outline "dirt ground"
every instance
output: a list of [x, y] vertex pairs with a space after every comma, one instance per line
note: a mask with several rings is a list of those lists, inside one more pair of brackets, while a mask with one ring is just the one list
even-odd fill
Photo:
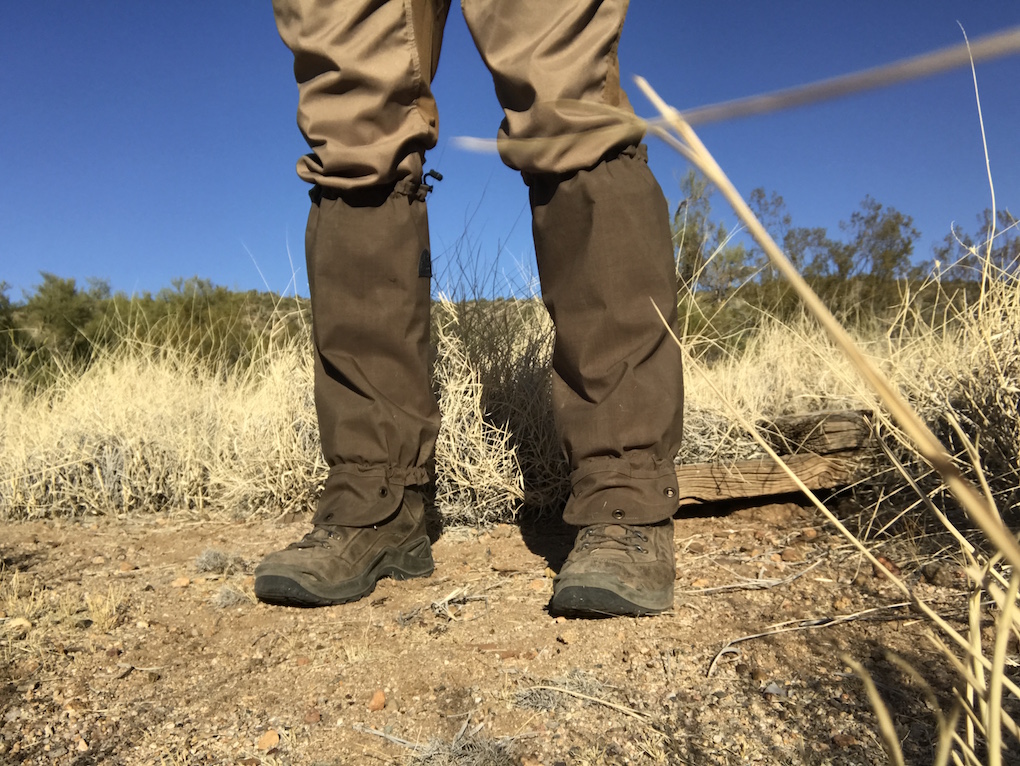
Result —
[[[258, 605], [252, 595], [252, 571], [262, 555], [300, 537], [309, 527], [304, 523], [94, 519], [0, 525], [0, 764], [415, 764], [480, 766], [594, 764], [865, 764], [885, 761], [864, 687], [841, 658], [848, 654], [868, 667], [891, 709], [910, 764], [932, 762], [934, 717], [921, 688], [885, 658], [889, 650], [910, 661], [944, 701], [953, 683], [927, 639], [927, 625], [902, 604], [902, 597], [809, 510], [791, 502], [676, 521], [677, 588], [674, 611], [654, 618], [581, 621], [551, 618], [547, 610], [553, 575], [573, 541], [568, 529], [502, 526], [479, 530], [448, 527], [433, 545], [437, 568], [431, 579], [380, 582], [372, 596], [353, 604], [312, 611]], [[963, 574], [949, 561], [935, 563], [893, 546], [882, 551], [942, 614], [958, 619], [965, 603]]]

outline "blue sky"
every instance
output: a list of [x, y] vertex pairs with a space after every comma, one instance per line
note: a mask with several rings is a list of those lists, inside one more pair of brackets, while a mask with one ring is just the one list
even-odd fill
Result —
[[[183, 3], [35, 1], [5, 4], [0, 13], [0, 274], [15, 301], [40, 281], [40, 270], [66, 277], [108, 279], [115, 291], [156, 291], [176, 277], [198, 276], [232, 288], [308, 292], [302, 254], [307, 197], [293, 166], [306, 147], [295, 125], [296, 93], [289, 54], [276, 33], [270, 2], [219, 1]], [[744, 195], [759, 185], [784, 196], [795, 225], [837, 228], [868, 195], [913, 217], [922, 234], [917, 255], [926, 258], [955, 222], [969, 232], [990, 200], [971, 74], [961, 71], [784, 113], [703, 126], [698, 133]], [[971, 38], [1020, 24], [1018, 0], [860, 0], [850, 3], [792, 0], [776, 3], [633, 0], [620, 50], [623, 75], [644, 75], [667, 101], [681, 110], [851, 72], [961, 42], [960, 21]], [[495, 155], [466, 153], [450, 141], [456, 136], [494, 137], [501, 115], [490, 81], [456, 7], [449, 18], [435, 89], [441, 113], [441, 138], [427, 162], [446, 176], [429, 200], [436, 271], [449, 268], [458, 239], [465, 238], [469, 269], [518, 286], [533, 267], [526, 187]], [[998, 205], [1020, 215], [1019, 56], [979, 65], [977, 70]], [[672, 206], [677, 202], [684, 160], [653, 139], [650, 162]], [[634, 86], [627, 86], [639, 114], [654, 112]]]

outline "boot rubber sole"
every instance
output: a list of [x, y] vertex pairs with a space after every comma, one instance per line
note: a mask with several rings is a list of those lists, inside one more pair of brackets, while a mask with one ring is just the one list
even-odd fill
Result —
[[337, 583], [329, 583], [281, 569], [275, 572], [271, 570], [256, 574], [254, 586], [256, 597], [261, 601], [273, 605], [299, 607], [318, 607], [342, 604], [358, 600], [372, 593], [378, 581], [385, 577], [401, 580], [430, 576], [435, 569], [428, 537], [411, 542], [406, 548], [398, 549], [387, 548], [380, 552], [369, 567], [357, 576]]
[[552, 615], [579, 618], [597, 618], [623, 616], [641, 616], [659, 614], [673, 607], [673, 590], [671, 586], [657, 591], [637, 590], [617, 581], [611, 577], [573, 577], [556, 584], [549, 610]]

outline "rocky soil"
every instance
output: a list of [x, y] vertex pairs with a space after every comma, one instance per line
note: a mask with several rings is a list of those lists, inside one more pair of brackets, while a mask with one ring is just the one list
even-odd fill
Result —
[[[591, 764], [865, 764], [885, 761], [871, 707], [844, 654], [867, 666], [889, 706], [910, 763], [931, 763], [934, 746], [932, 701], [887, 656], [891, 651], [913, 665], [943, 703], [950, 698], [952, 679], [927, 639], [930, 629], [877, 572], [808, 510], [790, 502], [676, 521], [677, 589], [674, 611], [656, 618], [570, 621], [547, 614], [552, 578], [573, 541], [569, 530], [549, 527], [447, 528], [433, 546], [438, 569], [429, 580], [382, 581], [371, 596], [358, 603], [312, 611], [258, 605], [252, 595], [252, 571], [263, 554], [301, 536], [309, 527], [303, 523], [92, 519], [3, 524], [0, 531], [0, 761], [5, 764], [412, 764], [481, 766]], [[888, 544], [882, 554], [949, 618], [961, 619], [965, 600], [963, 573], [949, 560], [934, 560], [907, 542]]]

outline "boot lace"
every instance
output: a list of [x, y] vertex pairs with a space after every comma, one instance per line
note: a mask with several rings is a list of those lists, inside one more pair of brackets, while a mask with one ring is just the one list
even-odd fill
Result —
[[647, 550], [644, 544], [648, 544], [648, 537], [639, 529], [628, 525], [612, 524], [597, 524], [585, 528], [580, 535], [578, 542], [578, 548], [582, 550], [598, 549], [633, 550], [644, 554]]
[[328, 547], [331, 540], [338, 538], [337, 528], [323, 525], [316, 526], [299, 540], [292, 543], [287, 547], [291, 549], [302, 549], [318, 547]]

